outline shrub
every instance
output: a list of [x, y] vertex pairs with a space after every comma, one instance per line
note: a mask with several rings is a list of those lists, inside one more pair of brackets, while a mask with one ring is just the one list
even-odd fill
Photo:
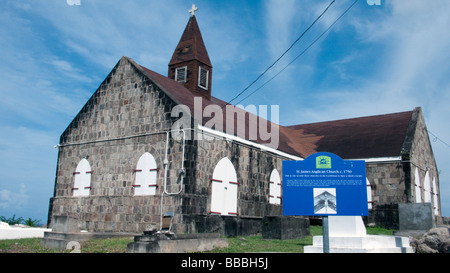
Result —
[[40, 225], [40, 220], [29, 218], [25, 220], [22, 217], [16, 218], [16, 215], [12, 215], [14, 216], [10, 218], [3, 217], [5, 216], [0, 216], [0, 221], [8, 223], [10, 225], [23, 224], [32, 227], [39, 227]]
[[0, 216], [0, 221], [8, 223], [10, 225], [14, 225], [22, 223], [24, 221], [23, 218], [20, 217], [16, 219], [15, 217], [17, 216], [13, 215], [13, 217], [9, 218], [3, 217], [5, 216]]

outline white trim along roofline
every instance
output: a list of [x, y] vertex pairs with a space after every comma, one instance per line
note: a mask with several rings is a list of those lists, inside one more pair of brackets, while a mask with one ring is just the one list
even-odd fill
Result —
[[[232, 140], [246, 145], [250, 146], [285, 157], [290, 159], [300, 161], [305, 159], [303, 158], [289, 154], [273, 148], [244, 139], [240, 137], [229, 134], [212, 129], [198, 124], [198, 129], [200, 130], [216, 136], [222, 137], [228, 140]], [[363, 160], [367, 163], [386, 162], [393, 162], [402, 161], [401, 156], [395, 156], [393, 157], [385, 157], [373, 158], [351, 159], [354, 160]]]
[[198, 129], [207, 133], [222, 137], [228, 140], [232, 140], [237, 142], [263, 150], [294, 160], [304, 160], [303, 158], [286, 153], [273, 148], [244, 139], [240, 137], [225, 133], [206, 127], [202, 126], [198, 123]]

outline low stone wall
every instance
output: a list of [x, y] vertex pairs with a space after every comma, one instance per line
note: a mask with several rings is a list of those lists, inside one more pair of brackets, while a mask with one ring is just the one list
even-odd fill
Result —
[[373, 207], [369, 212], [369, 216], [364, 216], [363, 218], [365, 225], [372, 225], [388, 229], [392, 229], [399, 230], [399, 215], [398, 204], [387, 204], [385, 205], [378, 205]]
[[228, 247], [228, 242], [225, 238], [221, 238], [219, 233], [208, 233], [204, 234], [184, 234], [178, 235], [172, 234], [167, 236], [163, 234], [143, 235], [135, 237], [135, 242], [127, 244], [127, 253], [188, 253], [209, 251], [215, 248], [221, 248]]
[[378, 205], [369, 211], [369, 216], [362, 217], [366, 225], [373, 225], [389, 229], [400, 230], [420, 230], [424, 232], [435, 226], [436, 220], [430, 203], [401, 203], [399, 204], [394, 204]]
[[226, 237], [249, 236], [260, 234], [262, 235], [264, 239], [289, 239], [302, 238], [307, 235], [309, 235], [309, 227], [310, 223], [307, 217], [270, 216], [262, 217], [240, 217], [211, 215], [194, 215], [190, 216], [184, 216], [184, 220], [188, 229], [188, 233], [218, 233]]
[[278, 239], [282, 240], [295, 239], [302, 238], [310, 234], [310, 228], [309, 230], [310, 223], [308, 218], [304, 217], [277, 216], [276, 216], [269, 216], [263, 218], [262, 223], [262, 239]]
[[256, 217], [237, 217], [231, 216], [209, 215], [184, 215], [184, 222], [187, 227], [187, 233], [218, 233], [225, 237], [247, 236], [259, 234], [261, 233], [261, 222], [262, 218]]

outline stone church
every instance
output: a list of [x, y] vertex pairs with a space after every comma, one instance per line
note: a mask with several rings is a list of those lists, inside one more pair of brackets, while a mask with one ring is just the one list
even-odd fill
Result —
[[161, 229], [164, 214], [172, 219], [171, 231], [182, 233], [215, 232], [226, 226], [235, 230], [235, 235], [258, 233], [263, 216], [282, 216], [282, 161], [287, 160], [301, 160], [316, 152], [331, 152], [345, 159], [364, 159], [366, 164], [369, 216], [365, 220], [370, 223], [390, 219], [388, 215], [401, 203], [431, 203], [437, 220], [440, 214], [439, 176], [421, 108], [406, 112], [292, 126], [278, 125], [212, 96], [212, 67], [195, 15], [192, 14], [169, 63], [167, 77], [138, 64], [128, 57], [122, 57], [60, 137], [54, 193], [50, 201], [48, 222], [51, 227], [53, 216], [67, 216], [76, 219], [79, 229], [95, 232], [140, 232], [151, 229]]

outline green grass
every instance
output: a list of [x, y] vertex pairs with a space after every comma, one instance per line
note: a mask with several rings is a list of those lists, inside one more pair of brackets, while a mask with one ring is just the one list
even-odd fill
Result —
[[126, 253], [127, 249], [127, 244], [134, 241], [134, 237], [124, 237], [120, 238], [102, 239], [91, 240], [86, 242], [82, 244], [81, 249], [82, 253]]
[[[310, 233], [312, 234], [301, 239], [285, 240], [270, 240], [262, 239], [262, 235], [253, 236], [228, 238], [229, 248], [217, 249], [210, 252], [212, 253], [234, 253], [257, 252], [288, 252], [303, 253], [304, 246], [312, 245], [312, 237], [322, 235], [322, 226], [310, 226]], [[70, 252], [69, 250], [63, 251], [58, 251], [45, 248], [41, 243], [41, 238], [31, 238], [33, 239], [0, 240], [0, 253], [66, 253]], [[128, 243], [133, 242], [133, 237], [121, 237], [123, 238], [100, 239], [91, 240], [81, 244], [81, 253], [126, 253]], [[367, 227], [367, 234], [378, 235], [393, 235], [393, 230], [391, 230], [375, 227]]]
[[[313, 236], [319, 236], [323, 235], [322, 228], [321, 226], [310, 226], [310, 235], [302, 239], [284, 240], [270, 240], [262, 239], [262, 235], [243, 237], [228, 238], [229, 246], [228, 248], [216, 249], [210, 252], [217, 253], [234, 253], [257, 252], [283, 252], [304, 253], [304, 246], [312, 245], [312, 240]], [[393, 235], [393, 230], [390, 230], [377, 227], [366, 227], [367, 234], [374, 235]]]
[[[70, 253], [72, 250], [65, 250], [61, 251], [57, 250], [49, 249], [43, 246], [40, 238], [32, 238], [28, 239], [0, 240], [0, 253]], [[81, 244], [81, 253], [126, 253], [127, 249], [127, 244], [133, 241], [133, 237], [121, 237], [123, 238], [101, 239], [97, 239], [88, 241]]]
[[0, 253], [54, 253], [55, 251], [46, 248], [41, 245], [41, 239], [39, 238], [30, 238], [28, 239], [24, 239], [4, 240], [0, 240]]
[[312, 236], [322, 235], [322, 226], [310, 226], [310, 231], [311, 235], [305, 237], [300, 239], [285, 240], [267, 239], [262, 239], [261, 235], [242, 237], [238, 237], [228, 238], [229, 246], [228, 248], [216, 249], [210, 252], [217, 253], [234, 253], [257, 252], [274, 252], [297, 253], [304, 253], [304, 246], [312, 245]]
[[390, 229], [386, 229], [378, 227], [366, 227], [367, 234], [370, 235], [386, 235], [393, 236], [394, 230]]

